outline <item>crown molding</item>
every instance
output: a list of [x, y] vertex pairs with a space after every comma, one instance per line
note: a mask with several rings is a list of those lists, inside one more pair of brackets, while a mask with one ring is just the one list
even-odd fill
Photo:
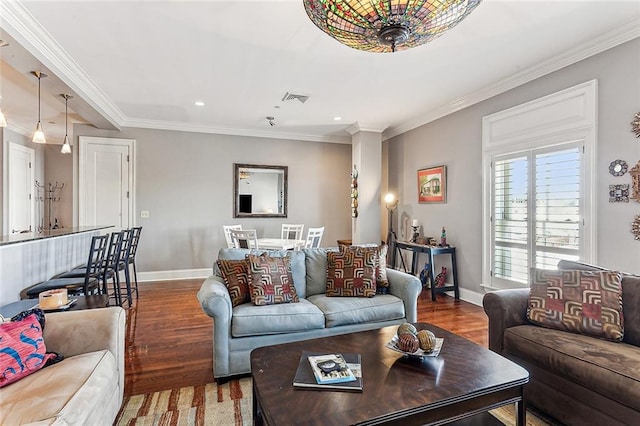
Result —
[[120, 129], [119, 123], [125, 119], [124, 115], [116, 105], [105, 95], [82, 69], [38, 22], [20, 2], [21, 1], [3, 1], [0, 10], [0, 16], [2, 20], [2, 27], [17, 41], [44, 65], [81, 97], [99, 114], [116, 129]]
[[370, 132], [381, 133], [388, 127], [387, 123], [382, 125], [373, 123], [364, 123], [356, 121], [350, 126], [346, 130], [349, 134], [353, 135], [359, 132]]
[[270, 131], [260, 131], [244, 129], [219, 127], [185, 123], [154, 120], [143, 120], [139, 119], [133, 120], [128, 119], [121, 123], [123, 127], [127, 127], [151, 129], [190, 132], [212, 134], [219, 134], [239, 136], [279, 139], [315, 142], [345, 144], [351, 144], [351, 137], [326, 136], [309, 134]]
[[588, 42], [567, 51], [535, 66], [517, 73], [492, 85], [455, 100], [418, 117], [403, 124], [388, 129], [383, 135], [383, 140], [389, 139], [436, 120], [450, 114], [500, 94], [558, 70], [605, 51], [626, 42], [640, 37], [640, 23], [634, 19], [625, 24]]

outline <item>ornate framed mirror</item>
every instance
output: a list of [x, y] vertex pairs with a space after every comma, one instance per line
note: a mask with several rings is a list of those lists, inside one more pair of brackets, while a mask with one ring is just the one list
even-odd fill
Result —
[[234, 218], [250, 217], [254, 218], [267, 217], [287, 217], [288, 177], [288, 166], [283, 166], [240, 164], [235, 163], [234, 168]]

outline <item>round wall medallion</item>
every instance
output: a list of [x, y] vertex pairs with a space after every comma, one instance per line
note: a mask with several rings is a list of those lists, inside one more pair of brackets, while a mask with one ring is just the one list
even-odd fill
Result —
[[636, 240], [640, 240], [640, 215], [635, 216], [635, 220], [631, 223], [631, 227], [632, 227], [631, 231], [634, 235]]
[[635, 114], [634, 119], [631, 123], [632, 127], [632, 131], [638, 139], [639, 137], [640, 139], [640, 112], [639, 112]]
[[628, 168], [628, 164], [623, 160], [616, 160], [612, 162], [611, 162], [609, 166], [609, 171], [613, 176], [617, 176], [618, 177], [623, 175], [627, 172]]

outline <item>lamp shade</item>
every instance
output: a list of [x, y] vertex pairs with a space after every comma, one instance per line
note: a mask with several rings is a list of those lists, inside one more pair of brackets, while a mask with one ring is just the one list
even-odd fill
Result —
[[46, 144], [46, 141], [44, 133], [42, 129], [41, 123], [38, 121], [36, 128], [33, 135], [32, 142], [42, 144]]
[[421, 45], [435, 39], [453, 27], [473, 11], [482, 0], [327, 0], [303, 0], [306, 12], [316, 26], [339, 42], [355, 49], [373, 52], [391, 52], [407, 49]]
[[71, 153], [71, 148], [68, 137], [69, 136], [65, 135], [64, 142], [61, 148], [61, 151], [59, 151], [63, 154], [67, 154]]

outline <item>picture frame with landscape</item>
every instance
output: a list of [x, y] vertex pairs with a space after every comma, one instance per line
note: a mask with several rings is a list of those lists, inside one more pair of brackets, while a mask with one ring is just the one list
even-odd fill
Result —
[[446, 165], [440, 165], [438, 166], [417, 170], [418, 202], [421, 203], [446, 203], [446, 188], [447, 184], [446, 179]]

